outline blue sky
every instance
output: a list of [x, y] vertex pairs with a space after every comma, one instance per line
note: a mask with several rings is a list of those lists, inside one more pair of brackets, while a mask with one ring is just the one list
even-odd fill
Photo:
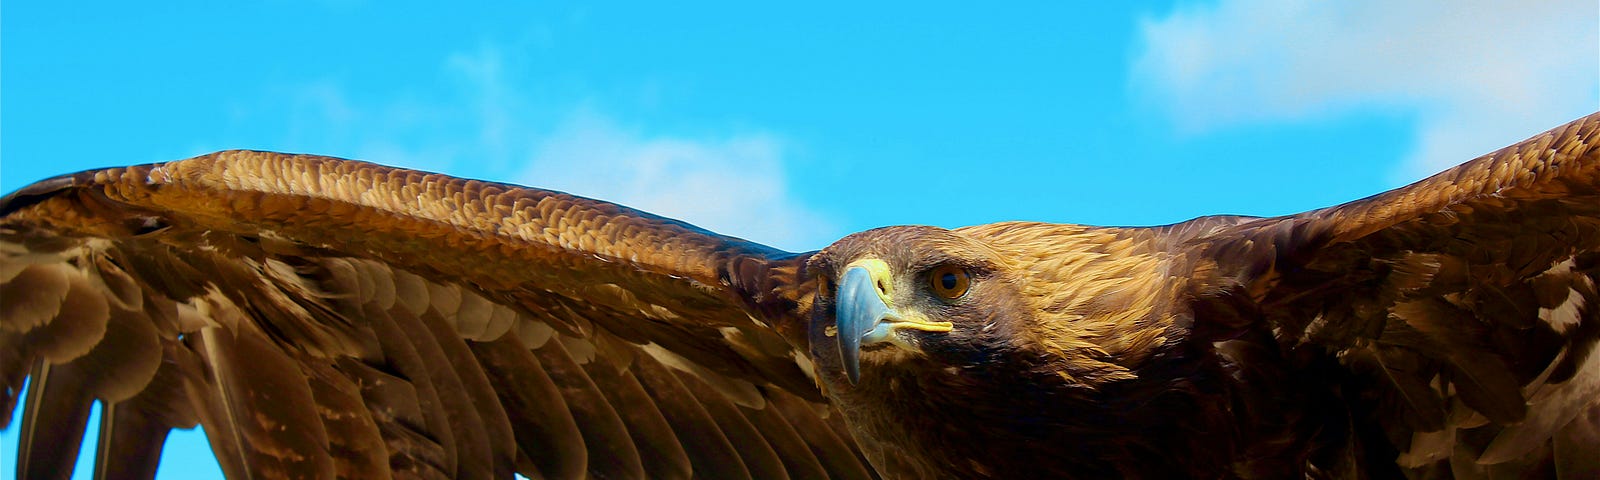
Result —
[[[1600, 14], [1591, 0], [1522, 3], [1220, 0], [1205, 2], [1074, 2], [1002, 7], [923, 2], [907, 5], [579, 4], [473, 6], [348, 0], [278, 2], [5, 2], [0, 24], [0, 192], [70, 170], [177, 159], [231, 147], [317, 153], [550, 188], [615, 201], [790, 250], [816, 249], [850, 232], [891, 224], [964, 225], [1016, 219], [1115, 225], [1159, 225], [1217, 212], [1277, 216], [1379, 193], [1600, 108]], [[199, 432], [175, 434], [163, 477], [216, 475]], [[0, 435], [0, 462], [9, 465], [16, 448], [15, 428]]]

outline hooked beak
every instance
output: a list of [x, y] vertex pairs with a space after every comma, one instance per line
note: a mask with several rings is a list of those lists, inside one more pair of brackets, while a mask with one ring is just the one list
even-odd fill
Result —
[[863, 344], [873, 344], [887, 341], [909, 348], [916, 347], [896, 340], [892, 334], [894, 330], [906, 328], [934, 332], [950, 332], [953, 326], [951, 322], [931, 322], [918, 315], [903, 314], [890, 306], [891, 298], [886, 290], [887, 285], [891, 285], [888, 265], [880, 259], [867, 259], [852, 263], [839, 283], [836, 299], [836, 318], [837, 338], [841, 360], [847, 377], [853, 386], [860, 380], [860, 349]]

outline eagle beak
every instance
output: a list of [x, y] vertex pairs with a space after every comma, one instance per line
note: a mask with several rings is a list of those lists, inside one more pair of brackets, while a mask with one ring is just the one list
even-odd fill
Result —
[[839, 285], [837, 295], [836, 313], [839, 349], [842, 363], [847, 377], [852, 385], [858, 382], [860, 375], [859, 363], [860, 349], [863, 338], [873, 332], [883, 317], [890, 309], [879, 293], [876, 283], [867, 269], [863, 267], [853, 267], [848, 270]]
[[852, 386], [860, 379], [860, 349], [863, 344], [873, 344], [887, 341], [911, 349], [917, 348], [893, 336], [892, 332], [901, 328], [936, 332], [950, 332], [953, 326], [950, 322], [931, 322], [916, 315], [905, 315], [891, 307], [888, 289], [890, 274], [889, 266], [880, 259], [865, 259], [851, 264], [839, 284], [836, 299], [836, 323], [839, 352], [846, 375]]

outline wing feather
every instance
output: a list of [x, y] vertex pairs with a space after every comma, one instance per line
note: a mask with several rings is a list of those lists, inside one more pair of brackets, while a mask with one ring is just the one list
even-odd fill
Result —
[[303, 421], [317, 416], [309, 384], [291, 358], [272, 344], [263, 334], [253, 331], [226, 331], [220, 327], [209, 327], [190, 337], [205, 365], [205, 378], [193, 378], [188, 385], [191, 399], [195, 401], [201, 422], [209, 433], [208, 437], [225, 473], [238, 478], [330, 478], [335, 468], [327, 451], [326, 433], [321, 423]]
[[1379, 379], [1379, 384], [1386, 387], [1385, 397], [1398, 399], [1397, 406], [1405, 410], [1394, 416], [1410, 423], [1413, 428], [1423, 431], [1435, 431], [1444, 428], [1446, 416], [1445, 404], [1437, 391], [1424, 380], [1432, 376], [1416, 371], [1423, 368], [1421, 355], [1413, 351], [1392, 347], [1368, 346], [1349, 349], [1343, 352], [1345, 364], [1353, 371]]
[[360, 387], [349, 377], [338, 371], [333, 365], [318, 363], [300, 364], [316, 402], [317, 411], [327, 435], [329, 452], [335, 464], [336, 475], [343, 478], [391, 478], [389, 453], [377, 422], [362, 399]]
[[[1354, 412], [1375, 412], [1378, 435], [1358, 440], [1367, 445], [1387, 443], [1416, 475], [1454, 471], [1456, 475], [1542, 475], [1562, 462], [1581, 471], [1583, 463], [1558, 460], [1567, 430], [1579, 436], [1598, 428], [1584, 412], [1600, 388], [1600, 367], [1593, 352], [1600, 339], [1600, 296], [1594, 294], [1600, 254], [1600, 113], [1554, 129], [1406, 187], [1347, 204], [1282, 218], [1197, 220], [1197, 224], [1226, 223], [1213, 234], [1198, 234], [1194, 241], [1225, 266], [1224, 295], [1199, 298], [1200, 304], [1234, 294], [1256, 300], [1266, 326], [1292, 358], [1311, 359], [1334, 355], [1353, 377], [1324, 379], [1331, 395], [1341, 396]], [[1249, 324], [1226, 318], [1223, 324]]]
[[750, 422], [764, 437], [768, 444], [778, 456], [791, 478], [825, 478], [829, 476], [806, 442], [780, 413], [775, 405], [770, 402], [759, 408], [740, 406], [739, 409]]
[[[427, 379], [439, 400], [439, 409], [456, 450], [454, 478], [489, 478], [497, 468], [509, 474], [512, 457], [495, 458], [490, 452], [491, 446], [477, 407], [469, 395], [451, 361], [435, 339], [429, 328], [407, 310], [391, 308], [385, 313], [393, 320], [395, 328], [405, 334], [422, 363]], [[369, 303], [369, 308], [381, 309], [380, 302]], [[368, 319], [377, 315], [369, 314]]]
[[16, 464], [18, 478], [70, 478], [84, 434], [83, 430], [91, 410], [93, 399], [84, 389], [80, 381], [82, 374], [74, 365], [54, 366], [38, 362], [33, 373], [22, 421]]
[[392, 375], [360, 361], [346, 358], [339, 360], [336, 366], [339, 372], [351, 379], [360, 389], [361, 398], [379, 431], [388, 467], [396, 475], [445, 477], [439, 466], [446, 463], [447, 454], [439, 443], [429, 435], [416, 388], [403, 378]]
[[154, 479], [162, 449], [170, 428], [157, 422], [155, 418], [143, 415], [125, 403], [118, 403], [108, 408], [104, 408], [101, 413], [100, 435], [96, 449], [95, 470], [95, 479]]
[[[133, 397], [102, 409], [101, 428], [95, 463], [96, 478], [153, 478], [160, 458], [160, 453], [171, 428], [193, 428], [198, 422], [195, 412], [188, 402], [184, 381], [177, 362], [167, 360], [176, 352], [165, 345], [158, 349], [163, 359], [153, 377], [143, 390]], [[147, 299], [146, 306], [150, 305], [156, 299]]]
[[795, 397], [777, 392], [769, 396], [770, 404], [784, 416], [811, 448], [814, 455], [828, 472], [830, 478], [855, 479], [866, 479], [875, 478], [847, 430], [842, 426], [841, 415], [835, 414], [825, 419], [817, 413], [813, 406]]
[[744, 416], [730, 398], [721, 394], [716, 388], [704, 381], [699, 376], [683, 371], [675, 371], [680, 383], [704, 408], [719, 429], [732, 445], [737, 445], [737, 452], [753, 478], [787, 479], [788, 475], [782, 462], [764, 437]]
[[53, 265], [47, 266], [41, 265], [27, 269], [12, 282], [22, 284], [16, 287], [24, 293], [41, 277], [60, 277], [65, 287], [56, 307], [49, 310], [49, 314], [39, 316], [43, 320], [32, 324], [20, 323], [11, 328], [23, 329], [25, 346], [50, 362], [61, 363], [74, 360], [87, 353], [104, 337], [110, 313], [107, 302], [82, 275], [70, 268]]
[[659, 363], [652, 356], [642, 355], [636, 358], [634, 370], [641, 385], [652, 398], [679, 439], [687, 445], [685, 449], [695, 475], [707, 478], [751, 478], [751, 474], [733, 445], [704, 407], [667, 367]]
[[562, 387], [562, 394], [573, 417], [579, 426], [590, 458], [601, 459], [589, 472], [598, 477], [609, 478], [642, 478], [644, 474], [642, 460], [620, 417], [609, 402], [601, 395], [588, 375], [567, 351], [562, 341], [548, 342], [532, 351], [554, 382]]
[[[676, 479], [689, 478], [693, 471], [687, 452], [655, 401], [643, 387], [631, 370], [620, 369], [611, 362], [599, 361], [583, 365], [588, 375], [610, 404], [628, 407], [618, 409], [619, 416], [626, 425], [630, 436], [640, 455], [642, 466], [650, 478]], [[631, 356], [627, 364], [632, 365]]]
[[[96, 398], [108, 404], [97, 471], [111, 478], [150, 476], [168, 429], [203, 425], [225, 473], [234, 478], [327, 477], [507, 478], [513, 470], [537, 478], [749, 476], [748, 461], [763, 478], [827, 471], [865, 479], [867, 469], [854, 443], [815, 414], [829, 409], [810, 377], [801, 306], [809, 294], [798, 269], [804, 258], [615, 205], [554, 192], [428, 174], [330, 158], [235, 151], [170, 163], [93, 171], [46, 180], [0, 199], [0, 347], [1, 407], [12, 410], [32, 377], [22, 436], [30, 445], [19, 473], [71, 472], [65, 445], [84, 433], [85, 427], [40, 429], [39, 422], [71, 427]], [[736, 445], [767, 447], [745, 459]], [[787, 458], [801, 444], [808, 455]]]
[[504, 478], [509, 475], [515, 460], [516, 443], [504, 408], [498, 401], [487, 376], [476, 360], [467, 344], [454, 334], [436, 312], [429, 311], [424, 313], [420, 320], [437, 341], [450, 367], [455, 369], [463, 391], [471, 402], [481, 420], [482, 432], [490, 460], [487, 464], [493, 467], [493, 478]]
[[538, 468], [538, 473], [546, 478], [572, 478], [582, 476], [587, 462], [586, 443], [557, 386], [546, 373], [539, 361], [529, 350], [514, 338], [505, 337], [497, 341], [474, 343], [470, 348], [483, 366], [507, 413], [519, 448]]
[[421, 415], [422, 423], [414, 426], [418, 431], [438, 444], [443, 454], [438, 463], [431, 466], [447, 477], [455, 476], [460, 461], [457, 438], [458, 428], [454, 424], [464, 413], [464, 407], [452, 392], [435, 382], [432, 366], [445, 360], [441, 358], [425, 357], [410, 337], [411, 331], [399, 324], [383, 310], [376, 305], [369, 303], [364, 306], [363, 317], [369, 322], [381, 345], [385, 363], [376, 365], [411, 386], [416, 399], [417, 412]]

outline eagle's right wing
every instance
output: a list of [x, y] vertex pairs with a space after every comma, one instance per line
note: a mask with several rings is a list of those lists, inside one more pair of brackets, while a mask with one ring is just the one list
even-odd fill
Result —
[[85, 172], [36, 183], [0, 200], [0, 422], [7, 422], [27, 382], [17, 466], [19, 478], [65, 477], [71, 470], [92, 400], [104, 402], [96, 469], [111, 478], [152, 476], [167, 430], [202, 425], [225, 473], [234, 478], [336, 477], [507, 478], [515, 470], [534, 478], [741, 477], [870, 477], [870, 470], [809, 375], [800, 310], [810, 299], [798, 270], [804, 258], [608, 203], [563, 194], [321, 157], [230, 151], [169, 163]]

